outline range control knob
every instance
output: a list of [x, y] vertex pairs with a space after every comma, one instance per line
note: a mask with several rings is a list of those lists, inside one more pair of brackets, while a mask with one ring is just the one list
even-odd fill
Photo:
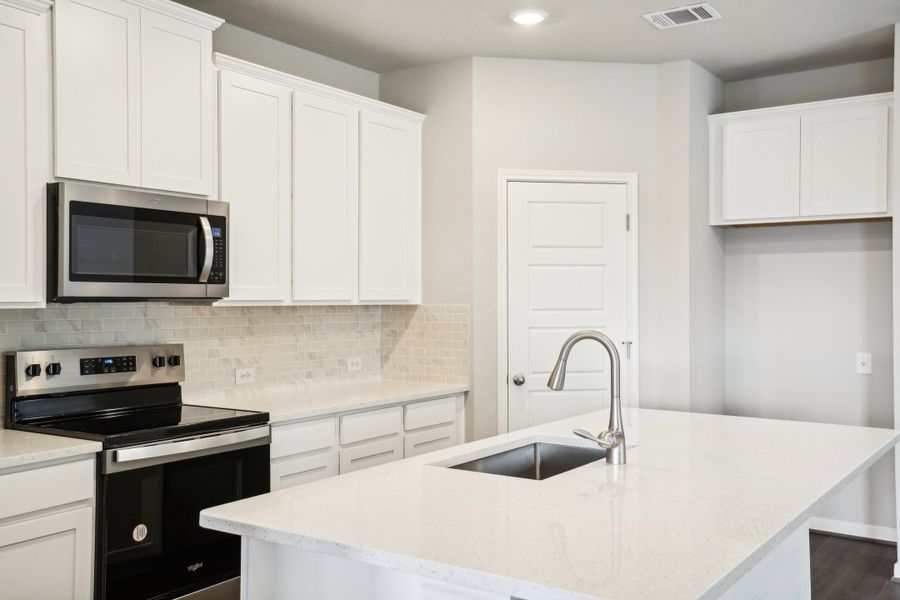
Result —
[[172, 355], [168, 357], [168, 364], [173, 367], [178, 367], [181, 363], [181, 357], [178, 355]]
[[154, 368], [160, 368], [164, 367], [166, 362], [164, 356], [154, 356], [151, 361]]
[[47, 364], [47, 374], [50, 376], [55, 376], [60, 374], [62, 369], [60, 363], [55, 362]]
[[25, 373], [27, 377], [36, 377], [40, 375], [42, 370], [40, 364], [28, 364], [25, 369]]

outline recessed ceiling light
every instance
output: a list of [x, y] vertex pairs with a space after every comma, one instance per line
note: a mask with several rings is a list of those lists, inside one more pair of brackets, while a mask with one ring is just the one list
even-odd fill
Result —
[[545, 21], [548, 16], [548, 13], [544, 11], [536, 9], [526, 9], [516, 11], [510, 14], [510, 19], [518, 25], [527, 26], [532, 26], [537, 25]]

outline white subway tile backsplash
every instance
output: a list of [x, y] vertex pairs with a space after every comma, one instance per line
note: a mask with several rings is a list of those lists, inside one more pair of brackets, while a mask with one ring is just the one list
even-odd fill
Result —
[[[240, 393], [253, 392], [248, 388], [302, 384], [309, 381], [381, 377], [408, 380], [465, 383], [469, 381], [469, 310], [467, 305], [383, 306], [234, 307], [189, 306], [160, 303], [56, 305], [45, 309], [0, 309], [0, 352], [39, 348], [183, 342], [187, 358], [185, 392], [187, 398], [215, 390], [238, 393], [235, 389], [234, 368], [251, 367], [257, 371], [254, 384], [241, 386]], [[362, 371], [348, 374], [346, 361], [353, 356], [361, 359]]]

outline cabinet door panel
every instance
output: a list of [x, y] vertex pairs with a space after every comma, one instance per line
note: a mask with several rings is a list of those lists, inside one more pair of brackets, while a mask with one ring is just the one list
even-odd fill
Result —
[[56, 599], [89, 600], [92, 596], [93, 510], [90, 506], [17, 522], [0, 527], [0, 578], [3, 582], [3, 597], [22, 599]]
[[396, 434], [402, 432], [402, 410], [400, 406], [344, 415], [340, 419], [340, 444], [351, 444], [363, 441]]
[[271, 469], [271, 491], [282, 489], [338, 475], [339, 469], [339, 460], [337, 451], [307, 456], [272, 464]]
[[440, 427], [413, 432], [409, 432], [405, 434], [404, 443], [404, 457], [407, 458], [450, 447], [456, 443], [456, 434], [454, 425], [452, 423]]
[[54, 5], [55, 20], [56, 146], [56, 176], [136, 186], [140, 185], [141, 124], [140, 119], [140, 7], [116, 0], [58, 0]]
[[847, 215], [885, 212], [887, 208], [887, 188], [889, 107], [883, 104], [876, 106], [824, 110], [802, 116], [802, 166], [801, 215], [806, 216]]
[[50, 178], [50, 113], [48, 15], [34, 15], [5, 6], [0, 6], [0, 99], [0, 211], [3, 217], [0, 223], [0, 278], [0, 303], [38, 303], [43, 302], [45, 185]]
[[796, 116], [729, 123], [725, 125], [723, 145], [723, 220], [733, 220], [799, 217], [800, 175], [800, 117]]
[[411, 123], [395, 118], [364, 110], [361, 114], [359, 253], [360, 302], [414, 302], [418, 300], [420, 238], [419, 128]]
[[142, 187], [206, 195], [210, 194], [213, 103], [212, 90], [212, 35], [210, 31], [150, 10], [141, 10], [141, 57]]
[[340, 473], [342, 474], [402, 459], [403, 455], [403, 441], [399, 436], [394, 438], [341, 450], [340, 455]]
[[357, 299], [358, 139], [358, 109], [343, 103], [295, 91], [294, 103], [294, 299], [300, 301], [352, 302]]
[[290, 128], [291, 117], [290, 92], [284, 87], [223, 70], [220, 74], [220, 198], [230, 203], [230, 231], [232, 247], [230, 273], [230, 301], [290, 301], [291, 273], [291, 151]]

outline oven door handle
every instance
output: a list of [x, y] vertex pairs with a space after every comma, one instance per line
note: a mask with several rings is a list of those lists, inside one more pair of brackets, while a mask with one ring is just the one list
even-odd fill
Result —
[[270, 443], [270, 425], [265, 425], [243, 430], [181, 440], [113, 450], [113, 455], [110, 467], [119, 467], [113, 470], [123, 470], [138, 467], [129, 464], [140, 462], [140, 466], [149, 466], [149, 463], [158, 464], [213, 454]]
[[214, 240], [211, 226], [207, 216], [200, 216], [199, 219], [204, 239], [204, 254], [203, 263], [199, 277], [199, 283], [207, 283], [212, 269], [214, 256]]

